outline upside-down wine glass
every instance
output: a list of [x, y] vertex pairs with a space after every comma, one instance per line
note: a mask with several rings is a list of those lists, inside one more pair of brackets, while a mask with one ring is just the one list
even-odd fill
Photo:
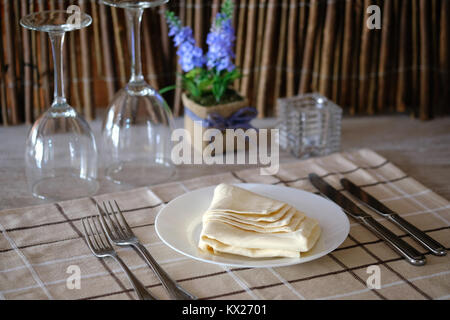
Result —
[[127, 86], [118, 92], [111, 103], [104, 122], [102, 131], [103, 141], [102, 154], [106, 177], [116, 183], [137, 186], [153, 185], [167, 180], [172, 177], [175, 172], [175, 167], [171, 160], [171, 136], [173, 128], [173, 118], [169, 107], [161, 95], [146, 82], [142, 72], [141, 49], [141, 25], [144, 9], [159, 6], [169, 1], [167, 0], [152, 0], [141, 1], [119, 0], [101, 0], [104, 4], [125, 9], [130, 28], [131, 66], [131, 77]]
[[63, 62], [63, 46], [66, 32], [77, 30], [87, 27], [92, 23], [92, 19], [89, 15], [79, 12], [74, 15], [65, 11], [42, 11], [25, 16], [21, 21], [22, 26], [29, 29], [48, 33], [52, 44], [54, 65], [54, 100], [48, 111], [39, 118], [32, 127], [27, 139], [25, 156], [27, 181], [31, 191], [34, 196], [42, 199], [63, 200], [89, 196], [97, 192], [98, 188], [97, 175], [97, 150], [94, 137], [88, 123], [67, 102], [64, 91]]

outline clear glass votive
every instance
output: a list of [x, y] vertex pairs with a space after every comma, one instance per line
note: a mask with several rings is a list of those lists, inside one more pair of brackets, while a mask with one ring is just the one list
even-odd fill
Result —
[[320, 94], [316, 93], [310, 93], [288, 98], [278, 99], [278, 110], [279, 114], [277, 127], [280, 131], [280, 144], [281, 148], [289, 152], [298, 158], [304, 159], [312, 157], [327, 155], [336, 152], [340, 150], [341, 140], [342, 109], [336, 104]]

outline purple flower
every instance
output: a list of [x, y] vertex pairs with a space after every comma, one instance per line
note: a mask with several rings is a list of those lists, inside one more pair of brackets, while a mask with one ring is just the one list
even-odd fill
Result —
[[178, 46], [177, 54], [180, 58], [179, 63], [182, 68], [184, 72], [188, 72], [197, 67], [201, 68], [204, 64], [204, 58], [202, 49], [196, 46], [195, 41], [193, 37], [193, 33], [191, 28], [187, 27], [181, 27], [181, 23], [177, 20], [173, 20], [169, 19], [169, 28], [170, 26], [169, 36], [173, 37], [174, 43], [177, 48]]
[[207, 54], [207, 65], [209, 69], [215, 68], [219, 72], [225, 70], [232, 71], [236, 68], [232, 60], [235, 58], [234, 49], [234, 43], [236, 39], [234, 30], [231, 19], [222, 13], [218, 13], [216, 17], [216, 22], [207, 37], [207, 44], [210, 46]]

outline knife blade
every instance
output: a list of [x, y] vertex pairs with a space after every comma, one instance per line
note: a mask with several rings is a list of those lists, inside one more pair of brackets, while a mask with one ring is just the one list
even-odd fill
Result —
[[427, 249], [431, 251], [434, 255], [441, 256], [446, 255], [445, 247], [436, 241], [400, 216], [364, 190], [349, 180], [344, 178], [345, 179], [341, 179], [341, 183], [346, 190], [361, 201], [364, 205], [379, 214], [387, 218], [413, 237], [418, 242]]
[[364, 211], [342, 193], [337, 190], [316, 174], [310, 174], [309, 177], [310, 182], [319, 190], [319, 192], [340, 206], [348, 215], [352, 216], [386, 243], [403, 257], [411, 264], [417, 266], [423, 266], [426, 262], [426, 257], [423, 255], [388, 229], [379, 223], [370, 215]]

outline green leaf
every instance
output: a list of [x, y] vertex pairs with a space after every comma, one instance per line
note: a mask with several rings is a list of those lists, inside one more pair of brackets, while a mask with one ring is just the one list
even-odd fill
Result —
[[199, 75], [201, 74], [202, 70], [201, 68], [196, 68], [192, 70], [185, 74], [185, 77], [190, 79], [194, 79]]
[[167, 86], [164, 88], [160, 90], [159, 91], [160, 94], [162, 95], [167, 92], [171, 91], [177, 88], [177, 85], [170, 85], [172, 86]]
[[198, 97], [202, 96], [201, 95], [199, 90], [193, 81], [189, 79], [185, 79], [183, 82], [186, 90], [193, 96], [198, 98]]
[[197, 84], [199, 90], [204, 91], [205, 91], [211, 88], [213, 81], [211, 78], [202, 78]]

